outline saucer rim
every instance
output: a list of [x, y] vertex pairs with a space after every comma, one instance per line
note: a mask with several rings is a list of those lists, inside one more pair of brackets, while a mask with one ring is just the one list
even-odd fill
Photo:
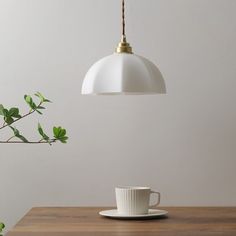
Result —
[[[115, 218], [149, 218], [161, 216], [166, 216], [168, 213], [168, 211], [160, 209], [149, 209], [149, 213], [140, 215], [127, 215], [119, 214], [117, 213], [117, 209], [111, 209], [109, 210], [104, 210], [99, 212], [99, 215], [106, 217]], [[111, 214], [109, 214], [109, 212], [114, 212]], [[150, 212], [151, 211], [153, 212]]]

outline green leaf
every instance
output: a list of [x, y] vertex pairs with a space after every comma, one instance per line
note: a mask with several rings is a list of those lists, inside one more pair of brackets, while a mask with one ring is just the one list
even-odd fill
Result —
[[23, 142], [28, 143], [28, 141], [25, 137], [21, 135], [19, 130], [14, 127], [10, 126], [11, 130], [12, 129], [15, 136], [16, 137], [23, 141]]
[[65, 136], [66, 132], [66, 130], [61, 127], [53, 127], [53, 131], [54, 135], [55, 138], [59, 138]]
[[27, 95], [24, 96], [25, 101], [29, 104], [31, 104], [33, 100], [31, 96]]
[[8, 117], [8, 115], [9, 111], [5, 108], [2, 110], [4, 117]]
[[66, 130], [61, 127], [53, 127], [53, 132], [55, 139], [61, 141], [62, 143], [66, 143], [66, 142], [68, 139], [68, 137], [64, 135], [66, 135]]
[[4, 117], [4, 121], [9, 125], [9, 124], [13, 123], [14, 119], [9, 115], [9, 112], [5, 107], [2, 111]]
[[2, 111], [2, 112], [4, 116], [4, 121], [9, 125], [13, 123], [14, 121], [13, 117], [11, 115], [10, 111], [8, 111], [5, 107]]
[[39, 106], [38, 105], [37, 109], [45, 109], [45, 107]]
[[28, 141], [24, 136], [20, 135], [17, 135], [19, 136], [15, 136], [18, 138], [23, 141], [23, 142], [28, 143]]
[[44, 102], [51, 103], [53, 102], [47, 99], [44, 99]]
[[9, 115], [12, 116], [16, 114], [19, 114], [19, 109], [17, 108], [11, 108], [9, 111]]
[[58, 138], [59, 130], [60, 127], [56, 128], [58, 127], [53, 127], [53, 131], [55, 139], [57, 136]]
[[61, 129], [59, 135], [61, 136], [59, 137], [64, 137], [66, 134], [66, 130], [65, 129]]
[[64, 136], [66, 137], [62, 137], [59, 139], [58, 140], [63, 143], [67, 143], [68, 137]]
[[38, 97], [39, 97], [39, 98], [42, 103], [45, 102], [51, 102], [51, 101], [47, 99], [39, 92], [38, 92], [34, 95]]
[[44, 140], [50, 144], [51, 145], [50, 139], [44, 132], [42, 127], [40, 123], [38, 123], [38, 131], [41, 136], [42, 136], [43, 140]]
[[15, 120], [11, 117], [4, 117], [4, 121], [9, 125], [13, 123], [14, 121]]
[[2, 232], [2, 231], [5, 227], [4, 223], [1, 223], [0, 221], [0, 232]]
[[16, 136], [20, 135], [20, 134], [19, 130], [14, 127], [10, 126], [10, 127], [13, 131], [14, 135]]
[[0, 223], [0, 229], [4, 229], [5, 227], [4, 223]]
[[44, 100], [44, 96], [39, 92], [38, 92], [34, 94], [36, 95], [35, 96], [39, 97], [42, 101]]
[[42, 115], [43, 113], [36, 109], [35, 111], [39, 114]]
[[9, 116], [16, 118], [21, 118], [21, 115], [19, 113], [19, 109], [17, 108], [11, 108], [8, 113]]
[[3, 109], [4, 111], [4, 107], [1, 103], [0, 105], [0, 115], [3, 116], [4, 116]]
[[35, 110], [37, 107], [32, 98], [30, 95], [25, 95], [24, 98], [26, 102], [30, 107], [31, 109]]
[[38, 123], [38, 131], [41, 136], [45, 135], [44, 134], [43, 130], [40, 123]]

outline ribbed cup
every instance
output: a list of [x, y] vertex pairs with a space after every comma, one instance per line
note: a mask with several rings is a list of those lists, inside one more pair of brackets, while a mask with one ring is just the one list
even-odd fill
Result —
[[116, 191], [116, 195], [117, 209], [119, 214], [126, 215], [137, 215], [146, 214], [148, 213], [151, 190], [151, 189], [147, 187], [118, 187], [114, 190]]

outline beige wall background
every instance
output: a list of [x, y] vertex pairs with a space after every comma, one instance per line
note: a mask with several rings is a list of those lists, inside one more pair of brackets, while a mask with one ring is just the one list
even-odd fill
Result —
[[[47, 145], [36, 146], [24, 145], [0, 145], [0, 218], [10, 227], [33, 206], [107, 206], [115, 204], [114, 187], [118, 185], [147, 185], [162, 192], [162, 206], [236, 206], [236, 156], [236, 91], [236, 0], [127, 0], [127, 35], [135, 53], [143, 55], [156, 63], [162, 72], [166, 81], [168, 94], [156, 96], [81, 96], [80, 91], [83, 78], [86, 72], [93, 63], [102, 57], [112, 53], [120, 38], [120, 0], [0, 0], [0, 102], [7, 106], [18, 105], [23, 113], [28, 110], [22, 98], [25, 93], [32, 94], [39, 90], [55, 103], [50, 104], [42, 117], [36, 115], [17, 125], [28, 137], [36, 138], [36, 125], [39, 120], [49, 133], [52, 125], [62, 125], [67, 128], [70, 139], [67, 145], [56, 144], [51, 147]], [[8, 130], [1, 133], [1, 140], [9, 136]]]

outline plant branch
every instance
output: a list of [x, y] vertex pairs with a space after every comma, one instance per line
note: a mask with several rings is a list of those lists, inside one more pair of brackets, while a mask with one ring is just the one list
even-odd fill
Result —
[[16, 136], [13, 136], [9, 138], [6, 142], [8, 142]]
[[[21, 143], [26, 144], [47, 144], [50, 142], [44, 141], [31, 141], [27, 142], [19, 141], [0, 141], [1, 145], [2, 143], [7, 144], [13, 143], [18, 144], [23, 144]], [[49, 141], [51, 142], [49, 143], [54, 143], [58, 140], [55, 139], [53, 139]]]
[[5, 128], [6, 127], [7, 127], [20, 120], [34, 113], [38, 107], [42, 105], [42, 102], [40, 102], [36, 109], [32, 110], [31, 110], [26, 114], [22, 116], [21, 117], [14, 120], [11, 124], [6, 124], [5, 121], [2, 127], [0, 127], [0, 130]]
[[[19, 108], [15, 107], [12, 107], [8, 109], [6, 108], [1, 104], [0, 105], [0, 116], [3, 116], [4, 121], [2, 125], [0, 127], [0, 131], [5, 128], [7, 127], [11, 129], [12, 130], [14, 135], [10, 136], [11, 137], [6, 140], [0, 140], [0, 144], [18, 144], [16, 143], [23, 144], [43, 144], [47, 143], [51, 145], [51, 144], [56, 142], [59, 141], [62, 143], [67, 143], [68, 138], [66, 135], [66, 129], [65, 129], [60, 126], [56, 127], [55, 125], [53, 128], [53, 135], [54, 135], [51, 139], [44, 131], [40, 123], [38, 123], [38, 128], [37, 130], [41, 137], [41, 139], [34, 141], [28, 141], [21, 133], [17, 128], [11, 125], [27, 117], [36, 112], [40, 114], [41, 115], [43, 114], [42, 109], [45, 109], [45, 107], [40, 105], [46, 103], [50, 103], [51, 101], [47, 99], [39, 92], [33, 95], [35, 95], [35, 96], [39, 98], [38, 104], [34, 102], [33, 98], [29, 95], [25, 95], [24, 98], [25, 102], [27, 103], [30, 108], [26, 114], [21, 115], [19, 111]], [[14, 138], [18, 138], [15, 142]]]

